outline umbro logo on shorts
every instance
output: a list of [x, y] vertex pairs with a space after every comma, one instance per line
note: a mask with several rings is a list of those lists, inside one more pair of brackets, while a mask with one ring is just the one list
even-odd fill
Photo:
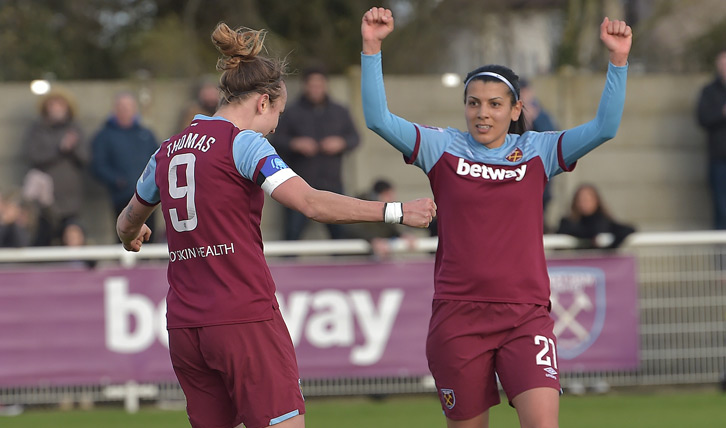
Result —
[[553, 379], [557, 379], [557, 371], [553, 368], [551, 367], [548, 367], [544, 368], [545, 373], [546, 372], [545, 376]]

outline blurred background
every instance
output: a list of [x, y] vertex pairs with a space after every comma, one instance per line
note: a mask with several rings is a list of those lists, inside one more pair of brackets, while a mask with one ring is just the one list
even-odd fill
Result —
[[[616, 138], [581, 161], [575, 173], [558, 176], [552, 183], [552, 201], [545, 212], [552, 228], [568, 210], [573, 190], [582, 182], [597, 183], [613, 211], [643, 231], [710, 229], [712, 221], [707, 175], [706, 133], [697, 124], [695, 109], [701, 87], [715, 76], [714, 58], [726, 38], [726, 5], [717, 0], [678, 1], [630, 0], [532, 0], [528, 1], [400, 0], [385, 2], [396, 14], [396, 30], [384, 45], [384, 68], [392, 112], [425, 125], [464, 128], [459, 78], [483, 63], [503, 63], [530, 81], [539, 101], [562, 130], [593, 118], [602, 88], [607, 58], [598, 37], [598, 25], [604, 15], [625, 18], [635, 31], [624, 120]], [[181, 119], [202, 81], [216, 81], [216, 52], [210, 41], [211, 31], [219, 21], [269, 30], [267, 45], [271, 55], [286, 58], [290, 64], [289, 89], [291, 101], [300, 93], [300, 72], [311, 64], [324, 64], [330, 74], [330, 95], [350, 109], [362, 139], [358, 148], [346, 155], [343, 176], [346, 194], [361, 194], [382, 174], [397, 184], [398, 196], [405, 199], [430, 195], [427, 182], [415, 167], [404, 167], [395, 151], [364, 127], [359, 99], [360, 21], [363, 12], [378, 2], [361, 0], [267, 1], [186, 1], [142, 0], [16, 1], [0, 1], [0, 125], [0, 192], [7, 194], [20, 189], [31, 165], [23, 155], [23, 134], [39, 115], [38, 108], [47, 86], [31, 91], [30, 81], [47, 81], [51, 88], [62, 87], [74, 98], [77, 122], [89, 142], [110, 115], [115, 93], [128, 90], [138, 98], [140, 122], [153, 131], [157, 144], [182, 129]], [[116, 240], [110, 225], [114, 218], [106, 191], [85, 167], [80, 218], [90, 243], [105, 244]], [[267, 203], [263, 227], [267, 239], [281, 238], [279, 206]], [[306, 237], [325, 236], [318, 228], [310, 227]]]
[[[268, 55], [287, 59], [289, 104], [303, 94], [303, 69], [322, 66], [327, 70], [330, 97], [347, 108], [360, 137], [359, 145], [344, 155], [341, 174], [345, 194], [369, 197], [382, 181], [394, 188], [399, 201], [432, 195], [421, 170], [404, 164], [399, 153], [364, 126], [360, 91], [360, 19], [372, 5], [392, 8], [397, 28], [383, 45], [383, 65], [390, 111], [422, 125], [464, 129], [462, 77], [484, 63], [506, 64], [528, 82], [532, 113], [545, 112], [555, 129], [569, 129], [594, 118], [605, 80], [607, 54], [599, 40], [599, 25], [604, 16], [625, 19], [634, 31], [624, 115], [617, 136], [578, 162], [576, 171], [553, 178], [545, 204], [545, 241], [549, 261], [565, 270], [550, 272], [555, 288], [559, 277], [566, 293], [569, 269], [592, 268], [604, 274], [610, 293], [607, 319], [626, 323], [598, 325], [600, 303], [582, 311], [584, 328], [610, 333], [604, 346], [628, 352], [611, 357], [608, 351], [571, 364], [562, 382], [571, 393], [608, 392], [611, 386], [658, 388], [671, 385], [726, 386], [726, 239], [715, 218], [708, 172], [712, 159], [705, 130], [698, 124], [697, 107], [702, 89], [716, 78], [716, 56], [726, 48], [726, 2], [719, 0], [399, 0], [379, 1], [357, 0], [0, 0], [0, 247], [0, 273], [0, 349], [0, 414], [19, 410], [10, 406], [55, 403], [90, 405], [94, 402], [127, 400], [127, 411], [141, 400], [183, 400], [167, 365], [162, 322], [166, 249], [161, 215], [157, 219], [153, 245], [137, 260], [121, 253], [114, 231], [114, 202], [92, 143], [118, 112], [119, 93], [134, 100], [130, 113], [140, 136], [156, 146], [188, 125], [189, 112], [201, 108], [201, 88], [217, 82], [216, 57], [210, 34], [218, 22], [267, 30]], [[417, 340], [409, 347], [369, 349], [364, 320], [351, 317], [355, 338], [346, 345], [318, 347], [304, 316], [289, 325], [297, 347], [305, 387], [311, 395], [374, 395], [432, 392], [423, 359], [424, 329], [430, 307], [432, 256], [436, 232], [406, 229], [386, 233], [385, 243], [371, 237], [335, 244], [321, 224], [310, 224], [301, 236], [311, 244], [304, 250], [284, 244], [284, 212], [268, 197], [262, 219], [263, 234], [282, 305], [293, 305], [295, 293], [328, 293], [334, 283], [343, 294], [356, 287], [369, 290], [371, 299], [398, 301], [413, 334], [396, 321], [389, 342], [405, 336]], [[562, 221], [572, 213], [574, 195], [583, 184], [593, 184], [611, 216], [625, 227], [601, 241], [562, 239]], [[57, 324], [95, 350], [87, 363], [53, 326]], [[62, 172], [53, 171], [52, 150], [40, 142], [58, 136], [65, 163]], [[89, 247], [88, 252], [59, 254], [45, 249], [62, 246]], [[358, 345], [376, 363], [357, 364], [351, 356]], [[141, 334], [141, 310], [147, 308], [155, 326]], [[333, 317], [356, 316], [356, 307], [330, 308]], [[726, 418], [722, 407], [708, 414], [703, 426]], [[355, 254], [357, 259], [288, 257]], [[129, 329], [115, 339], [109, 337], [108, 325]], [[70, 367], [79, 362], [91, 370], [82, 377]], [[56, 124], [52, 99], [64, 100]], [[606, 286], [593, 274], [592, 289]], [[81, 340], [81, 335], [99, 340], [91, 346]], [[114, 376], [102, 363], [119, 365]], [[117, 298], [119, 306], [109, 306], [109, 296]], [[405, 289], [400, 298], [389, 287]], [[138, 361], [131, 350], [147, 355]], [[18, 369], [33, 358], [36, 365]]]

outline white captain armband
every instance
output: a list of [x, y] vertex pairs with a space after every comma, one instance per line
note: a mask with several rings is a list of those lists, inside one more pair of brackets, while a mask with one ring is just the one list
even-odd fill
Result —
[[269, 196], [280, 185], [289, 179], [298, 175], [277, 155], [271, 155], [266, 158], [257, 176], [256, 182]]
[[402, 202], [394, 202], [392, 203], [384, 203], [384, 219], [385, 223], [394, 224], [403, 224], [403, 217]]

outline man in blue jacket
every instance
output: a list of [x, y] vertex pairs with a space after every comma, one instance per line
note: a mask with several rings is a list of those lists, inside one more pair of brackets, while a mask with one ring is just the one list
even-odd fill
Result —
[[[137, 180], [143, 171], [150, 158], [158, 149], [157, 141], [152, 131], [140, 124], [138, 113], [138, 106], [134, 95], [128, 92], [123, 92], [116, 95], [114, 101], [112, 114], [93, 139], [92, 146], [92, 158], [91, 167], [94, 174], [107, 188], [114, 208], [114, 231], [115, 229], [115, 220], [134, 194]], [[152, 215], [147, 224], [154, 231]]]
[[703, 88], [699, 98], [697, 109], [697, 116], [699, 123], [707, 133], [708, 137], [709, 182], [712, 192], [715, 229], [726, 229], [726, 50], [722, 50], [717, 56], [715, 61], [717, 72], [715, 79]]

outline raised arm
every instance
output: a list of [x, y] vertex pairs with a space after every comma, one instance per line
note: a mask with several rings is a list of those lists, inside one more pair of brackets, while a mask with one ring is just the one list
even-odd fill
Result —
[[622, 116], [625, 99], [628, 57], [632, 43], [632, 29], [623, 21], [616, 20], [610, 21], [606, 16], [600, 27], [600, 38], [608, 49], [610, 63], [608, 69], [605, 85], [596, 116], [593, 120], [565, 132], [562, 141], [562, 155], [566, 164], [570, 165], [601, 144], [615, 136]]
[[361, 29], [363, 44], [361, 57], [362, 75], [361, 79], [363, 111], [367, 127], [378, 134], [406, 156], [411, 156], [414, 150], [416, 139], [416, 131], [413, 124], [391, 113], [388, 109], [381, 65], [381, 49], [382, 41], [393, 31], [394, 21], [391, 11], [387, 9], [374, 7], [365, 13], [362, 20]]

